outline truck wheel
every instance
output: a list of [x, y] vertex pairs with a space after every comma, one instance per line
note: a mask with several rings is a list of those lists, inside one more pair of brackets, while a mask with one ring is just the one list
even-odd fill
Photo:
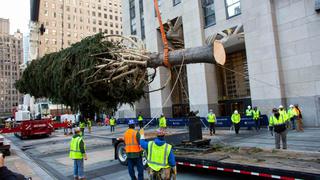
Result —
[[125, 150], [125, 146], [124, 142], [122, 142], [118, 144], [117, 147], [117, 155], [119, 162], [123, 165], [127, 165], [127, 156]]

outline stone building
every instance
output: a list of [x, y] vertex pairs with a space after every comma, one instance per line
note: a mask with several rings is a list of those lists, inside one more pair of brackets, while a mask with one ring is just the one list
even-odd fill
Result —
[[10, 24], [9, 23], [9, 19], [4, 19], [0, 18], [0, 116], [11, 115], [12, 107], [17, 105], [21, 101], [21, 97], [19, 92], [15, 89], [14, 84], [16, 80], [20, 78], [20, 70], [19, 65], [23, 63], [23, 35], [18, 30], [12, 35], [9, 34], [9, 29]]
[[[305, 126], [320, 126], [320, 25], [319, 0], [266, 0], [262, 1], [252, 0], [158, 0], [161, 14], [167, 34], [174, 32], [176, 36], [169, 38], [170, 46], [174, 49], [193, 47], [205, 45], [207, 40], [223, 40], [227, 55], [227, 61], [223, 67], [211, 64], [196, 64], [186, 65], [183, 69], [179, 85], [174, 91], [169, 101], [165, 105], [164, 102], [172, 89], [172, 83], [163, 90], [151, 93], [146, 100], [138, 102], [133, 110], [126, 106], [119, 108], [118, 117], [134, 117], [139, 111], [143, 111], [146, 115], [154, 116], [162, 113], [169, 117], [181, 116], [190, 110], [199, 110], [199, 116], [205, 116], [211, 107], [217, 115], [231, 115], [232, 111], [236, 109], [243, 113], [247, 105], [259, 106], [263, 114], [271, 114], [271, 109], [280, 105], [287, 107], [291, 104], [299, 104], [303, 112]], [[159, 25], [155, 14], [153, 1], [133, 0], [126, 0], [122, 2], [123, 8], [124, 35], [136, 34], [143, 39], [148, 50], [154, 52], [161, 52], [163, 47], [159, 30]], [[149, 89], [155, 89], [163, 86], [171, 72], [171, 82], [173, 82], [177, 71], [159, 67], [156, 79], [149, 85]]]

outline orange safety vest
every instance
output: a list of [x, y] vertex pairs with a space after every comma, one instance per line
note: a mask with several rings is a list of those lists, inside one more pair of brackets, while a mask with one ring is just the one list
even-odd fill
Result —
[[141, 148], [138, 142], [137, 141], [136, 137], [137, 133], [138, 132], [134, 130], [129, 128], [125, 133], [124, 136], [125, 145], [126, 145], [125, 147], [126, 153], [130, 153], [139, 152], [141, 151]]

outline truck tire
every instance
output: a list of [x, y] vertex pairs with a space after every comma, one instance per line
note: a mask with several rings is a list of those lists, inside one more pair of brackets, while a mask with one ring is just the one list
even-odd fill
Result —
[[127, 165], [127, 156], [125, 150], [125, 146], [124, 142], [122, 142], [118, 144], [117, 147], [116, 151], [117, 157], [117, 158], [122, 165]]

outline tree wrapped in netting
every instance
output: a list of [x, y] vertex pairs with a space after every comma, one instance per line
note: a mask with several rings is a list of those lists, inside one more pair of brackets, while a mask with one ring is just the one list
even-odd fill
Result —
[[64, 104], [72, 107], [73, 110], [83, 110], [90, 109], [91, 112], [98, 112], [102, 110], [114, 110], [122, 104], [127, 103], [132, 104], [144, 96], [144, 88], [147, 83], [147, 56], [143, 55], [145, 52], [143, 46], [129, 38], [117, 36], [122, 40], [118, 42], [107, 41], [109, 37], [101, 33], [84, 39], [80, 42], [74, 44], [70, 47], [57, 52], [48, 54], [38, 59], [32, 61], [25, 70], [21, 78], [16, 83], [16, 87], [21, 93], [30, 94], [37, 98], [45, 97], [56, 103]]

